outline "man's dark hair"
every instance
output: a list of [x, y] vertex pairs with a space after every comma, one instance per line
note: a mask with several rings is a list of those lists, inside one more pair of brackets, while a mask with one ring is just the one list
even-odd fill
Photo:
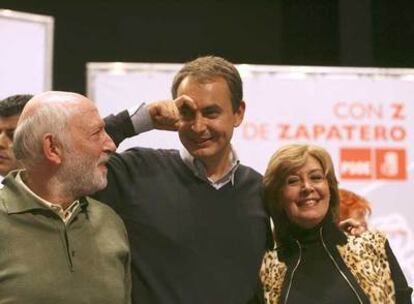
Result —
[[233, 111], [237, 111], [243, 98], [243, 92], [242, 81], [239, 72], [232, 63], [223, 58], [215, 56], [207, 56], [203, 57], [200, 57], [192, 61], [186, 63], [174, 78], [171, 90], [173, 98], [177, 98], [177, 90], [182, 81], [187, 77], [193, 77], [198, 80], [211, 80], [217, 77], [221, 77], [224, 78], [228, 86], [230, 92]]
[[0, 100], [0, 117], [9, 117], [21, 113], [23, 109], [26, 104], [33, 96], [34, 95], [26, 94], [16, 94], [18, 95], [13, 95], [6, 98], [2, 100]]

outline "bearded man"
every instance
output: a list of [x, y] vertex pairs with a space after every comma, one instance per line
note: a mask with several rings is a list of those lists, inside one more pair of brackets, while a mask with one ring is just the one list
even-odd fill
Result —
[[115, 145], [105, 131], [104, 124], [93, 102], [79, 94], [63, 92], [47, 92], [35, 96], [27, 103], [20, 117], [14, 136], [14, 153], [25, 169], [12, 172], [3, 181], [4, 186], [0, 191], [0, 303], [62, 304], [77, 303], [98, 303], [103, 304], [130, 303], [130, 254], [126, 231], [121, 219], [108, 207], [86, 196], [107, 187], [107, 163], [110, 153], [115, 150]]

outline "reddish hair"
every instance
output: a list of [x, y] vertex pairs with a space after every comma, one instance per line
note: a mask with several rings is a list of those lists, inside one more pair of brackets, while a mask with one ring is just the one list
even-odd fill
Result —
[[371, 209], [367, 200], [355, 193], [348, 190], [343, 189], [339, 189], [340, 205], [340, 221], [344, 220], [351, 217], [351, 212], [354, 210], [359, 210], [363, 211], [364, 215], [371, 215]]

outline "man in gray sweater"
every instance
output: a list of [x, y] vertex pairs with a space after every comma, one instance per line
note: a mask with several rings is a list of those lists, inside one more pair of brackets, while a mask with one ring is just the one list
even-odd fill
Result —
[[181, 150], [153, 149], [138, 147], [113, 155], [108, 164], [108, 187], [96, 194], [97, 198], [113, 207], [124, 221], [130, 237], [132, 261], [133, 304], [245, 304], [260, 303], [262, 295], [258, 274], [264, 252], [271, 242], [269, 219], [261, 199], [262, 177], [258, 172], [240, 163], [231, 141], [234, 129], [242, 123], [245, 109], [241, 78], [233, 64], [220, 57], [205, 56], [186, 63], [173, 80], [172, 91], [174, 100], [157, 102], [142, 106], [131, 115], [127, 111], [105, 118], [107, 132], [117, 144], [126, 138], [150, 129], [176, 130], [183, 146]]
[[119, 304], [130, 303], [130, 254], [126, 231], [121, 219], [108, 207], [88, 197], [88, 195], [104, 188], [107, 183], [107, 172], [106, 163], [109, 158], [109, 154], [115, 150], [115, 145], [104, 130], [104, 124], [94, 104], [85, 97], [74, 93], [58, 92], [47, 92], [36, 96], [29, 101], [22, 113], [14, 137], [14, 153], [26, 170], [13, 171], [3, 182], [4, 186], [0, 191], [0, 303], [37, 304], [59, 304], [80, 303]]

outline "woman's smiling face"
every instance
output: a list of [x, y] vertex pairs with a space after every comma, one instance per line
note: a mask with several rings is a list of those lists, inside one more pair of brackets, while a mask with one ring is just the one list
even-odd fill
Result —
[[305, 229], [311, 228], [316, 226], [323, 220], [329, 209], [330, 193], [326, 175], [320, 163], [316, 158], [309, 156], [303, 166], [287, 176], [281, 193], [282, 205], [289, 220], [293, 223]]

